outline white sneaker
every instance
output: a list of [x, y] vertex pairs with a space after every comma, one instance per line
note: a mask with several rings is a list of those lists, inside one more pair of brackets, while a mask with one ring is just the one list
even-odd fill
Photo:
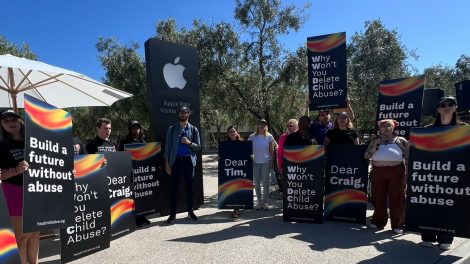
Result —
[[262, 205], [263, 204], [259, 203], [255, 206], [255, 210], [259, 210], [262, 209]]
[[421, 246], [429, 248], [433, 246], [433, 243], [429, 241], [424, 241], [420, 242], [420, 244]]
[[263, 209], [265, 210], [269, 210], [269, 206], [265, 201], [262, 206]]
[[443, 250], [449, 250], [451, 248], [451, 244], [444, 243], [440, 243], [439, 246], [440, 249]]
[[397, 228], [393, 229], [393, 232], [397, 234], [403, 234], [404, 232], [405, 231], [401, 228]]

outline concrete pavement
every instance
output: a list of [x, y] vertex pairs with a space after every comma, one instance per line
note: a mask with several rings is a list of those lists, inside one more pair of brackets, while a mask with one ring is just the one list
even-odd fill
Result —
[[[436, 247], [426, 248], [419, 245], [420, 235], [408, 233], [401, 235], [394, 234], [389, 226], [380, 231], [373, 230], [361, 225], [327, 221], [323, 224], [286, 223], [282, 221], [282, 200], [273, 200], [271, 211], [250, 210], [241, 212], [240, 218], [232, 219], [230, 210], [217, 210], [217, 164], [215, 155], [204, 155], [204, 177], [205, 203], [196, 213], [199, 217], [198, 222], [185, 219], [186, 213], [178, 214], [174, 225], [167, 225], [164, 217], [151, 219], [151, 225], [139, 229], [131, 234], [111, 242], [110, 248], [72, 263], [229, 263], [237, 262], [248, 263], [415, 263], [468, 263], [470, 255], [470, 240], [459, 238], [455, 238], [453, 250], [445, 252]], [[59, 263], [59, 239], [48, 239], [41, 242], [40, 263]], [[369, 209], [368, 216], [373, 213]]]

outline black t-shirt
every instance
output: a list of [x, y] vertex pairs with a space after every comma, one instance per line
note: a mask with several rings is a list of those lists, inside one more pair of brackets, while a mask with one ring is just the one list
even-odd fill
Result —
[[343, 144], [353, 144], [355, 143], [355, 139], [358, 137], [357, 132], [354, 128], [349, 128], [345, 130], [335, 129], [330, 130], [327, 132], [327, 136], [330, 141], [330, 144], [334, 145]]
[[115, 152], [117, 151], [117, 147], [115, 143], [111, 141], [101, 139], [101, 138], [97, 136], [96, 138], [87, 143], [85, 148], [88, 154], [95, 154], [101, 152]]
[[[0, 168], [5, 171], [11, 168], [15, 168], [20, 162], [24, 160], [24, 141], [10, 140], [5, 138], [0, 141]], [[18, 175], [2, 181], [17, 185], [23, 185], [23, 179], [22, 174]]]
[[315, 139], [308, 133], [308, 138], [304, 138], [300, 135], [300, 131], [298, 131], [288, 135], [284, 143], [284, 146], [295, 145], [315, 145], [316, 143]]
[[74, 156], [75, 155], [87, 154], [87, 152], [85, 148], [85, 145], [81, 139], [77, 137], [73, 137]]

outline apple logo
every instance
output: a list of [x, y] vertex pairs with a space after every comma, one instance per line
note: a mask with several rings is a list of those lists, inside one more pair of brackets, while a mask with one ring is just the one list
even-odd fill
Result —
[[180, 57], [176, 57], [173, 64], [172, 63], [168, 63], [164, 65], [163, 70], [163, 74], [165, 81], [170, 88], [176, 88], [183, 89], [185, 86], [187, 82], [183, 76], [183, 72], [186, 68], [182, 65], [178, 64], [180, 60]]

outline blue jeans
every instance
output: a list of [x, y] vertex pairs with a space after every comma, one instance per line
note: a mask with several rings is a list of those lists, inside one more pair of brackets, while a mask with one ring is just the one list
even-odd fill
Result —
[[[258, 203], [265, 202], [267, 202], [269, 191], [269, 163], [253, 163], [253, 175], [255, 186], [255, 190], [258, 201]], [[261, 182], [263, 186], [263, 195], [261, 195]]]
[[177, 195], [179, 184], [180, 178], [184, 176], [186, 188], [187, 210], [188, 212], [193, 210], [193, 174], [194, 168], [190, 156], [181, 158], [177, 158], [174, 163], [171, 167], [171, 185], [170, 208], [170, 215], [176, 214], [176, 205]]

